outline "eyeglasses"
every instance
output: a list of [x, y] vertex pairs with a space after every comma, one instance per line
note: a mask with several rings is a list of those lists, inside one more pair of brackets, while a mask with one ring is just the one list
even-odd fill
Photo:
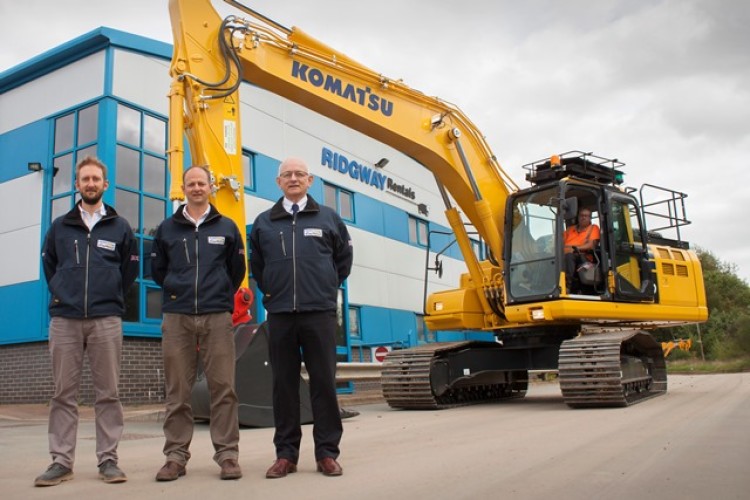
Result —
[[304, 178], [309, 176], [310, 174], [308, 172], [302, 171], [287, 171], [279, 174], [279, 177], [286, 179], [288, 179], [292, 177], [300, 178]]

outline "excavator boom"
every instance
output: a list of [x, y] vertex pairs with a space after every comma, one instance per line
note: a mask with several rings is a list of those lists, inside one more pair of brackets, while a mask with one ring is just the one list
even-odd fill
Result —
[[[428, 167], [436, 178], [445, 202], [451, 229], [459, 236], [457, 240], [473, 281], [481, 286], [488, 280], [471, 247], [462, 217], [453, 205], [457, 206], [487, 244], [493, 255], [502, 255], [505, 205], [509, 194], [518, 188], [501, 167], [479, 131], [457, 107], [437, 98], [424, 95], [399, 81], [390, 79], [354, 61], [313, 38], [297, 28], [287, 29], [237, 2], [229, 1], [254, 19], [249, 20], [233, 16], [222, 20], [208, 0], [169, 0], [175, 44], [170, 72], [173, 78], [170, 111], [170, 166], [172, 170], [173, 196], [179, 195], [176, 183], [182, 164], [182, 129], [187, 130], [194, 163], [207, 164], [217, 177], [217, 196], [234, 196], [230, 186], [242, 185], [240, 155], [239, 84], [245, 80], [348, 126], [400, 151]], [[486, 327], [501, 324], [502, 300], [490, 305], [482, 292], [476, 300], [481, 304], [482, 315], [494, 316]], [[229, 198], [224, 207], [231, 207], [228, 214], [243, 228], [244, 214], [240, 198], [234, 205]], [[501, 285], [496, 279], [492, 286], [499, 289]]]

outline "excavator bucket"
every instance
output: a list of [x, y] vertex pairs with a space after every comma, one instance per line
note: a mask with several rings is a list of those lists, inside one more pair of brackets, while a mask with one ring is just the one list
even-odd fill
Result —
[[[268, 351], [268, 340], [269, 330], [266, 322], [259, 325], [246, 323], [235, 326], [236, 375], [235, 388], [239, 402], [238, 411], [240, 425], [250, 427], [273, 427], [272, 375]], [[192, 393], [192, 407], [195, 420], [210, 420], [210, 397], [206, 378], [201, 365]], [[301, 424], [313, 422], [309, 388], [307, 382], [300, 376], [300, 408]]]

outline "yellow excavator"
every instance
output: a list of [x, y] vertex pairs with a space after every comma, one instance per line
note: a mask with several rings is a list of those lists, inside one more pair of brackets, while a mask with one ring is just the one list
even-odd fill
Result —
[[[288, 28], [233, 0], [227, 0], [239, 13], [222, 19], [208, 0], [169, 0], [174, 42], [170, 99], [169, 152], [173, 199], [180, 199], [179, 181], [184, 161], [183, 141], [186, 134], [193, 163], [208, 165], [214, 176], [215, 206], [242, 228], [246, 226], [241, 162], [239, 86], [243, 81], [281, 96], [392, 147], [417, 161], [434, 175], [447, 219], [467, 268], [456, 289], [430, 294], [424, 306], [429, 329], [493, 332], [495, 342], [434, 343], [394, 351], [383, 361], [382, 392], [391, 408], [434, 409], [525, 395], [529, 370], [558, 370], [563, 400], [571, 407], [625, 406], [665, 393], [668, 382], [662, 349], [646, 329], [705, 321], [708, 315], [701, 267], [695, 253], [679, 237], [679, 227], [685, 224], [683, 193], [645, 184], [639, 193], [622, 185], [622, 162], [578, 150], [554, 155], [525, 165], [529, 188], [519, 189], [499, 164], [479, 130], [456, 106], [422, 93], [366, 67], [295, 28]], [[589, 210], [601, 234], [599, 242], [567, 286], [562, 235], [583, 207]], [[677, 228], [678, 239], [670, 239], [645, 226], [646, 216], [658, 202], [667, 204], [665, 228]], [[477, 258], [466, 227], [470, 224], [485, 244], [487, 259]], [[642, 199], [646, 186], [666, 196], [654, 204]]]

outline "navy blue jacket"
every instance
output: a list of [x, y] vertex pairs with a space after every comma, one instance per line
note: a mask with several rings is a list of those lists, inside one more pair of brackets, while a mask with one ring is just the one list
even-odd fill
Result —
[[325, 311], [336, 310], [338, 289], [350, 273], [353, 260], [351, 241], [345, 224], [334, 210], [326, 206], [321, 206], [309, 195], [305, 208], [294, 217], [284, 209], [281, 197], [271, 209], [262, 213], [256, 218], [251, 232], [249, 245], [251, 249], [250, 263], [253, 276], [263, 294], [263, 305], [269, 313]]
[[79, 202], [71, 211], [55, 220], [47, 233], [42, 252], [43, 268], [51, 295], [49, 315], [77, 319], [123, 315], [125, 294], [138, 275], [139, 267], [138, 245], [128, 222], [117, 214], [111, 206], [105, 205], [106, 215], [89, 231], [81, 216]]
[[200, 314], [233, 311], [234, 294], [246, 276], [246, 266], [243, 240], [234, 221], [223, 216], [212, 206], [204, 222], [197, 227], [184, 217], [182, 204], [171, 217], [163, 221], [157, 229], [151, 255], [152, 277], [163, 289], [162, 311], [167, 313]]

